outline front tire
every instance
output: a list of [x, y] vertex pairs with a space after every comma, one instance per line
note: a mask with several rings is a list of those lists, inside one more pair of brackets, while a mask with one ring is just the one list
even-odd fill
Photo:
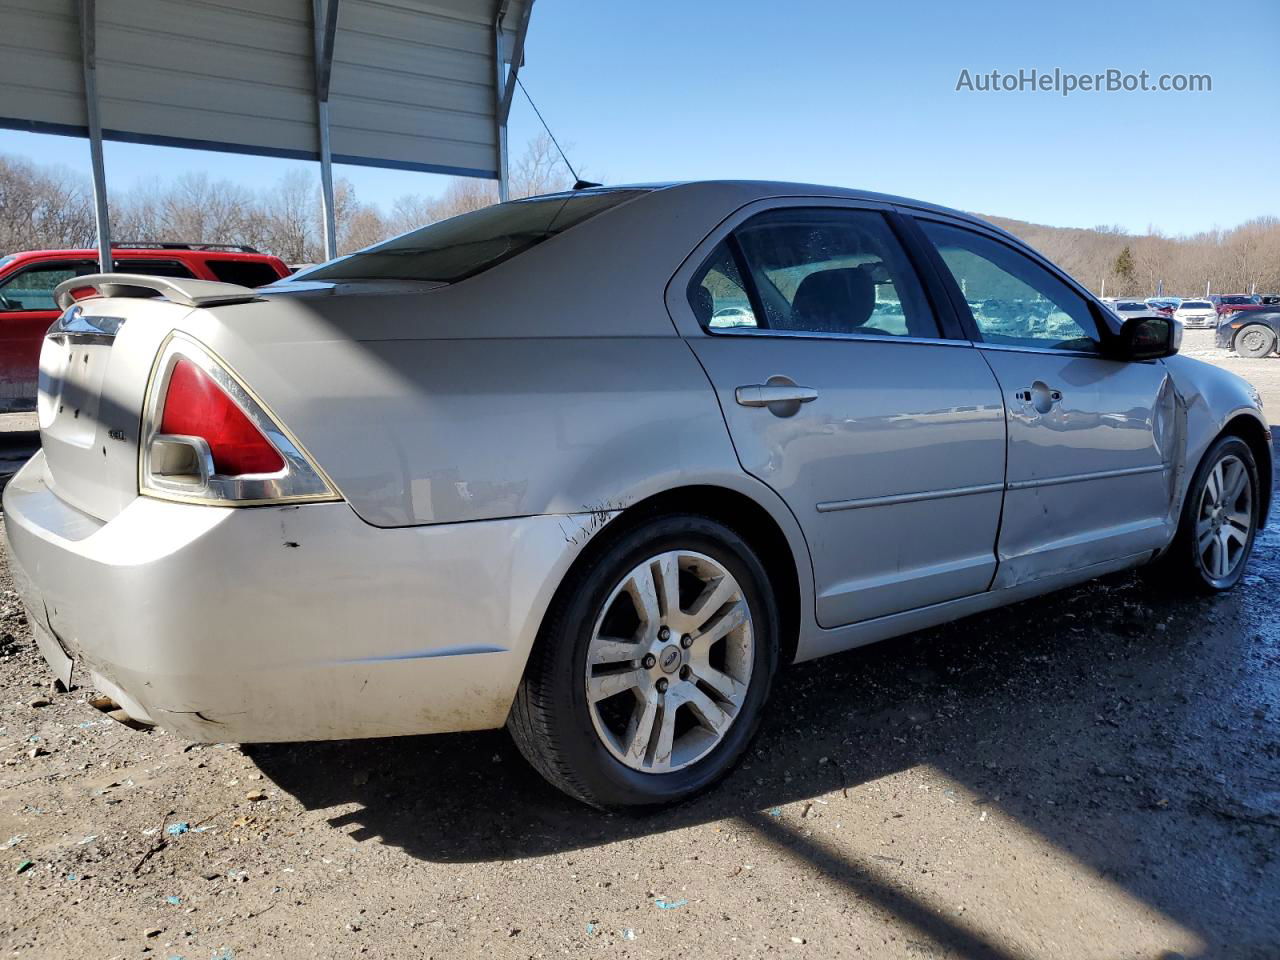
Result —
[[1249, 445], [1236, 436], [1222, 436], [1214, 443], [1202, 459], [1189, 487], [1177, 535], [1158, 568], [1173, 579], [1202, 592], [1214, 593], [1232, 589], [1242, 578], [1253, 547], [1260, 511], [1259, 481], [1255, 459]]
[[1250, 324], [1240, 329], [1234, 338], [1234, 349], [1238, 356], [1249, 358], [1259, 358], [1268, 356], [1274, 349], [1276, 345], [1276, 336], [1272, 330], [1261, 324]]
[[607, 808], [667, 804], [687, 798], [718, 780], [738, 761], [757, 729], [777, 664], [778, 612], [763, 564], [748, 542], [725, 524], [700, 515], [669, 515], [623, 531], [572, 575], [549, 610], [508, 719], [508, 729], [525, 758], [553, 785], [590, 805]]

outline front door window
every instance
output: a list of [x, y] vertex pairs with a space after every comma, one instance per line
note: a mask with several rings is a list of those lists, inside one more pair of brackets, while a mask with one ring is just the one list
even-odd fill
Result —
[[950, 270], [967, 303], [984, 343], [1091, 352], [1099, 351], [1097, 328], [1087, 302], [1068, 285], [1025, 255], [981, 234], [933, 221], [921, 221], [921, 225]]

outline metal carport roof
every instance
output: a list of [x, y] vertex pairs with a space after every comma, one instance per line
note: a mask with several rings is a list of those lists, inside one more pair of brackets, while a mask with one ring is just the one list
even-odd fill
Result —
[[332, 256], [332, 161], [498, 179], [505, 199], [506, 123], [534, 0], [60, 0], [0, 0], [0, 127], [90, 137], [100, 216], [100, 249], [108, 250], [101, 159], [101, 139], [318, 160], [322, 166], [327, 252]]

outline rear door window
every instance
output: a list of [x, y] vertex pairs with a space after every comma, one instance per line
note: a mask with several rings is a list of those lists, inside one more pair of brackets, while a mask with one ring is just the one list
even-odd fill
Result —
[[0, 311], [43, 310], [59, 310], [52, 293], [58, 284], [73, 277], [99, 272], [96, 261], [78, 261], [64, 260], [39, 263], [25, 269], [0, 284]]
[[[746, 286], [720, 247], [693, 281], [690, 294], [693, 309], [708, 330], [754, 327], [799, 333], [926, 338], [939, 338], [939, 328], [918, 277], [883, 214], [869, 210], [788, 207], [766, 212], [748, 220], [732, 234], [757, 297], [754, 307], [746, 301]], [[705, 320], [706, 298], [699, 290], [711, 290], [714, 310]]]
[[699, 322], [704, 328], [714, 330], [756, 328], [758, 324], [752, 304], [741, 276], [733, 252], [727, 242], [720, 242], [689, 289], [689, 302]]

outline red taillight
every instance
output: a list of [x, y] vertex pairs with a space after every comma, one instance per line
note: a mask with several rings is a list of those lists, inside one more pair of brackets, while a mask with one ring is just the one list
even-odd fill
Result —
[[285, 462], [280, 454], [244, 413], [199, 365], [180, 357], [173, 367], [166, 392], [160, 426], [160, 433], [195, 436], [204, 439], [210, 448], [216, 473], [225, 476], [276, 473], [284, 468]]

